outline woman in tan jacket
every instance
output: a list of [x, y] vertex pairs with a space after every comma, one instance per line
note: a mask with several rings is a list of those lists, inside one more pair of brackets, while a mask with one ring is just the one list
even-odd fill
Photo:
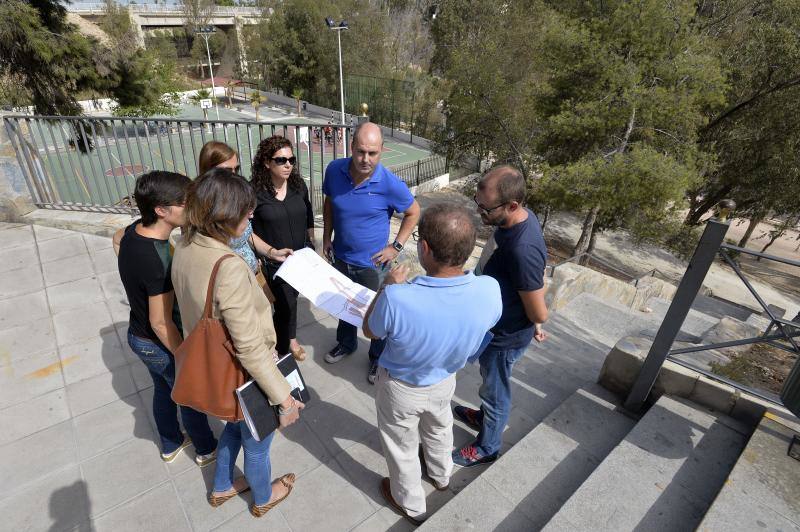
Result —
[[[202, 315], [211, 271], [220, 257], [233, 253], [228, 243], [246, 230], [255, 205], [255, 196], [249, 183], [227, 169], [215, 168], [199, 177], [190, 188], [186, 204], [187, 232], [176, 248], [172, 268], [172, 278], [186, 335], [193, 330]], [[297, 420], [304, 405], [290, 396], [290, 386], [277, 368], [272, 355], [275, 345], [275, 335], [269, 303], [249, 267], [241, 257], [237, 255], [221, 262], [214, 289], [213, 315], [224, 322], [231, 336], [239, 360], [244, 368], [258, 384], [273, 404], [278, 404], [281, 426], [288, 426]], [[214, 486], [208, 500], [212, 506], [218, 506], [239, 493], [252, 488], [254, 499], [250, 512], [258, 518], [289, 495], [294, 481], [294, 474], [285, 475], [271, 483], [270, 446], [273, 434], [259, 442], [254, 439], [245, 422], [227, 423], [219, 441]], [[233, 479], [234, 464], [241, 447], [244, 447], [244, 478]]]

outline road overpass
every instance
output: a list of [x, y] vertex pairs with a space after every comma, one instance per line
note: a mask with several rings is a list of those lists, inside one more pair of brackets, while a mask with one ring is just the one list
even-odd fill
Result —
[[[181, 5], [145, 5], [129, 4], [127, 8], [133, 25], [136, 30], [140, 46], [145, 46], [145, 35], [149, 32], [159, 30], [165, 30], [182, 27], [186, 24], [186, 15]], [[253, 7], [230, 7], [216, 6], [208, 12], [207, 20], [202, 21], [204, 25], [210, 25], [228, 31], [233, 28], [233, 33], [239, 44], [240, 55], [239, 59], [242, 71], [246, 73], [247, 63], [244, 54], [245, 48], [242, 41], [242, 26], [256, 24], [262, 17], [263, 9]], [[77, 15], [90, 24], [98, 24], [105, 14], [105, 4], [99, 3], [77, 3], [66, 6], [68, 10], [73, 16]]]

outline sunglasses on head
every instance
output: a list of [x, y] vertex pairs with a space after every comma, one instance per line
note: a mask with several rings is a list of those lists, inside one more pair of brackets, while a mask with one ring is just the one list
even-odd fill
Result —
[[294, 166], [296, 162], [296, 158], [297, 157], [294, 156], [290, 157], [274, 157], [270, 159], [276, 164], [279, 165], [285, 165], [287, 162], [293, 166]]

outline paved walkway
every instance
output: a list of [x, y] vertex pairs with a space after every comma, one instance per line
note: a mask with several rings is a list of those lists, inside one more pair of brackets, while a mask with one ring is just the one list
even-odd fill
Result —
[[[366, 382], [366, 341], [362, 338], [357, 354], [333, 367], [321, 360], [335, 337], [335, 320], [301, 302], [298, 336], [310, 355], [301, 366], [314, 398], [298, 423], [276, 436], [272, 449], [273, 477], [292, 471], [299, 477], [291, 497], [260, 520], [247, 512], [250, 496], [239, 497], [214, 510], [205, 501], [214, 467], [200, 469], [193, 463], [193, 449], [168, 466], [160, 460], [151, 409], [152, 383], [145, 368], [124, 343], [129, 310], [119, 278], [110, 239], [51, 228], [14, 224], [0, 224], [0, 421], [0, 477], [5, 481], [0, 500], [1, 528], [8, 530], [249, 530], [402, 530], [410, 528], [382, 500], [378, 483], [387, 473], [377, 434], [373, 387]], [[515, 408], [505, 439], [505, 449], [520, 439], [555, 405], [540, 399], [548, 394], [538, 392], [537, 400]], [[481, 471], [459, 470], [446, 493], [435, 492], [427, 482], [429, 510], [438, 508]], [[457, 398], [475, 405], [479, 380], [475, 365], [460, 372]], [[457, 446], [471, 438], [463, 427], [455, 426]], [[213, 422], [215, 431], [221, 431], [222, 422]]]

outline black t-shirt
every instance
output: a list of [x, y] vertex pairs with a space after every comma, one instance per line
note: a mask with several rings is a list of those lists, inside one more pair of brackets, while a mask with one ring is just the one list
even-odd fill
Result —
[[[171, 276], [172, 251], [168, 240], [151, 239], [140, 235], [134, 229], [142, 220], [137, 220], [125, 229], [124, 235], [120, 243], [118, 262], [119, 273], [131, 307], [129, 322], [129, 331], [137, 337], [149, 339], [168, 351], [158, 338], [150, 325], [149, 316], [149, 297], [167, 293], [173, 291]], [[173, 318], [180, 331], [181, 325], [177, 302], [173, 300]]]
[[490, 346], [500, 349], [515, 349], [527, 346], [532, 340], [534, 333], [534, 325], [528, 319], [518, 291], [531, 291], [541, 289], [544, 285], [543, 281], [547, 255], [546, 247], [538, 220], [532, 211], [528, 210], [528, 219], [507, 229], [499, 228], [495, 231], [494, 236], [497, 247], [483, 269], [483, 274], [493, 276], [500, 285], [503, 308], [501, 318], [492, 330], [493, 336]]
[[254, 232], [269, 245], [278, 249], [289, 248], [296, 250], [302, 249], [307, 243], [307, 230], [314, 227], [313, 211], [309, 198], [307, 187], [304, 182], [301, 190], [295, 190], [288, 186], [285, 198], [281, 201], [272, 196], [265, 190], [258, 190], [257, 195], [257, 205], [253, 215], [252, 224]]

